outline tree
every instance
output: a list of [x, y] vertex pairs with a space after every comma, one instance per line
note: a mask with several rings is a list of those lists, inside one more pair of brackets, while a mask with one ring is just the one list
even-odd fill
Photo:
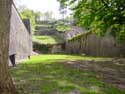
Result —
[[63, 5], [61, 5], [59, 10], [60, 12], [60, 14], [62, 14], [63, 21], [65, 18], [65, 16], [67, 12], [67, 8]]
[[53, 17], [52, 19], [53, 12], [52, 11], [48, 11], [44, 13], [42, 14], [44, 15], [42, 15], [44, 19], [44, 20], [49, 21], [49, 20], [53, 20]]
[[37, 22], [41, 20], [41, 16], [44, 15], [39, 11], [37, 12], [35, 12], [35, 22]]
[[22, 5], [23, 6], [19, 6], [18, 10], [19, 10], [20, 15], [22, 19], [29, 19], [31, 24], [31, 28], [33, 32], [34, 31], [35, 25], [35, 17], [37, 13], [32, 10], [31, 10], [26, 7]]
[[70, 6], [70, 7], [73, 11], [74, 18], [76, 22], [76, 24], [80, 26], [85, 27], [91, 31], [92, 31], [101, 36], [103, 36], [109, 34], [116, 38], [116, 39], [120, 41], [125, 40], [125, 0], [57, 0], [62, 4], [60, 5], [65, 5]]
[[8, 61], [9, 53], [8, 55], [9, 50], [8, 52], [9, 46], [9, 39], [10, 23], [11, 7], [12, 1], [10, 0], [0, 0], [0, 94], [15, 94], [15, 88], [12, 82], [12, 80], [9, 73]]

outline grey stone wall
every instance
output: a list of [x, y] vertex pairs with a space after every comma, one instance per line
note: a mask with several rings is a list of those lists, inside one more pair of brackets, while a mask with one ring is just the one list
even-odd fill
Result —
[[83, 34], [81, 33], [88, 31], [83, 28], [77, 26], [69, 25], [67, 26], [69, 26], [71, 30], [64, 32], [57, 32], [58, 37], [59, 36], [66, 41], [71, 38], [74, 37], [79, 34]]
[[66, 52], [70, 54], [83, 54], [91, 56], [102, 56], [117, 57], [124, 56], [125, 58], [125, 41], [123, 42], [124, 43], [118, 44], [113, 37], [109, 36], [103, 37], [99, 37], [94, 34], [90, 33], [88, 34], [84, 34], [78, 38], [77, 38], [73, 40], [68, 41], [66, 44]]
[[31, 33], [29, 33], [29, 32], [25, 26], [18, 13], [15, 6], [13, 4], [12, 6], [11, 21], [10, 38], [9, 51], [9, 55], [16, 54], [16, 59], [22, 59], [28, 57], [30, 55], [31, 55], [32, 50], [32, 46]]

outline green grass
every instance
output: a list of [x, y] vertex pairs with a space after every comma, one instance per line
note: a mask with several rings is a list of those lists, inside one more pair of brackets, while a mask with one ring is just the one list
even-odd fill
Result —
[[52, 27], [52, 25], [46, 24], [37, 24], [34, 26], [38, 27], [36, 26], [40, 27], [38, 26], [47, 27]]
[[63, 32], [70, 31], [72, 29], [68, 26], [64, 25], [58, 25], [57, 24], [56, 29], [58, 32]]
[[56, 36], [49, 36], [43, 35], [45, 36], [33, 36], [33, 41], [36, 42], [44, 44], [54, 44], [63, 43], [64, 42], [60, 37]]
[[97, 74], [91, 71], [85, 71], [71, 68], [67, 66], [66, 68], [62, 63], [60, 63], [58, 62], [81, 60], [85, 60], [104, 61], [108, 61], [112, 59], [108, 58], [101, 58], [89, 57], [70, 55], [55, 55], [47, 54], [49, 55], [44, 55], [32, 56], [30, 60], [26, 60], [18, 65], [14, 68], [11, 68], [11, 74], [15, 82], [16, 87], [19, 93], [19, 94], [75, 94], [73, 93], [71, 92], [78, 92], [76, 94], [125, 94], [125, 90], [120, 90], [107, 83], [101, 81], [97, 76]]

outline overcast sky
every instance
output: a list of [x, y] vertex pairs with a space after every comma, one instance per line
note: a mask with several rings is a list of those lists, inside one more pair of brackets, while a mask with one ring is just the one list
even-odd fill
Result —
[[59, 2], [56, 1], [58, 0], [15, 0], [15, 2], [17, 6], [21, 5], [25, 5], [27, 8], [37, 11], [45, 12], [48, 11], [52, 11], [54, 13], [54, 17], [59, 18], [60, 18], [61, 15], [59, 15]]

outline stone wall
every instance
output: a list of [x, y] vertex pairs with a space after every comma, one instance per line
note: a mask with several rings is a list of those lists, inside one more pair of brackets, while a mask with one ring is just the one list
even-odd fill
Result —
[[44, 54], [51, 53], [52, 54], [59, 53], [63, 53], [64, 51], [64, 47], [63, 49], [64, 44], [63, 43], [57, 44], [42, 44], [37, 42], [33, 42], [33, 50], [36, 52], [42, 54], [40, 53]]
[[123, 43], [119, 44], [117, 43], [113, 37], [109, 36], [103, 37], [99, 37], [94, 34], [90, 33], [85, 33], [87, 34], [84, 34], [77, 38], [75, 38], [71, 40], [67, 41], [66, 46], [66, 52], [70, 54], [83, 54], [91, 56], [103, 56], [116, 57], [125, 56], [125, 40]]
[[9, 55], [16, 54], [16, 59], [22, 59], [27, 57], [31, 55], [32, 50], [32, 46], [31, 33], [29, 33], [29, 32], [21, 19], [18, 13], [14, 4], [12, 6], [11, 19], [10, 38], [9, 51]]
[[82, 34], [84, 32], [85, 32], [87, 31], [83, 28], [77, 26], [71, 25], [67, 25], [69, 26], [71, 30], [64, 32], [57, 32], [57, 35], [61, 37], [62, 39], [66, 41], [71, 38], [77, 36], [75, 35]]

